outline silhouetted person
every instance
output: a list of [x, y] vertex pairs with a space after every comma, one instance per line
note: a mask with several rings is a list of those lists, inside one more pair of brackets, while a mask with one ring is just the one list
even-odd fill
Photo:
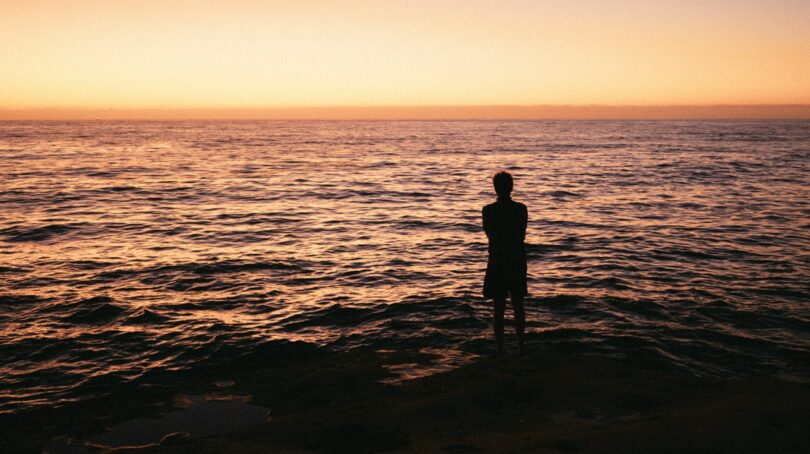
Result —
[[511, 200], [513, 185], [512, 176], [506, 172], [499, 172], [493, 178], [493, 184], [498, 197], [496, 202], [487, 205], [482, 209], [483, 227], [489, 242], [488, 250], [489, 254], [484, 284], [484, 297], [494, 299], [494, 328], [498, 356], [503, 355], [504, 314], [507, 294], [509, 294], [514, 311], [516, 335], [520, 354], [524, 352], [523, 343], [525, 320], [523, 301], [527, 293], [527, 262], [524, 242], [528, 218], [526, 205]]

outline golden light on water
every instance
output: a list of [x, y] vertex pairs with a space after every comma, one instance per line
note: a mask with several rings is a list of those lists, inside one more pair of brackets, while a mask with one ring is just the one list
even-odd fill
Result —
[[342, 1], [110, 1], [9, 0], [0, 3], [0, 109], [39, 108], [189, 108], [426, 105], [581, 104], [810, 104], [810, 3], [803, 1], [648, 2], [631, 0], [600, 2], [388, 1], [384, 2]]

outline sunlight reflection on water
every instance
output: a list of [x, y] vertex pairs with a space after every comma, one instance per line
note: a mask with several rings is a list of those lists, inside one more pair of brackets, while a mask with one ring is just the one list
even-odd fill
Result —
[[649, 355], [675, 367], [702, 374], [736, 374], [775, 369], [805, 374], [802, 359], [810, 346], [810, 278], [810, 124], [795, 122], [582, 122], [160, 122], [0, 123], [0, 305], [0, 411], [96, 393], [82, 387], [91, 379], [108, 386], [135, 380], [154, 368], [188, 368], [241, 356], [269, 342], [301, 340], [339, 349], [363, 345], [377, 348], [446, 349], [442, 365], [458, 351], [474, 355], [489, 353], [489, 307], [480, 294], [486, 250], [479, 209], [492, 199], [489, 178], [498, 169], [508, 169], [516, 176], [515, 198], [529, 205], [529, 334], [535, 348]]

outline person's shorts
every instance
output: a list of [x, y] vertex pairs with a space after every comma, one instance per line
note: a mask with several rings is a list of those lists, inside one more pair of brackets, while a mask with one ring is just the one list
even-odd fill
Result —
[[490, 257], [488, 264], [484, 281], [483, 294], [485, 298], [499, 299], [506, 298], [508, 294], [511, 298], [524, 297], [528, 294], [527, 287], [527, 270], [525, 258], [520, 258], [506, 262], [494, 260]]

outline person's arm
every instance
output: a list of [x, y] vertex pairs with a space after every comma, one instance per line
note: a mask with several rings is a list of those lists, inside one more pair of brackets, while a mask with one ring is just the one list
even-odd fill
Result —
[[527, 231], [528, 215], [527, 209], [525, 205], [523, 205], [520, 214], [519, 225], [520, 239], [521, 243], [525, 241], [526, 231]]
[[488, 240], [492, 240], [492, 235], [491, 225], [490, 220], [485, 206], [482, 210], [482, 223], [483, 229], [487, 236]]

